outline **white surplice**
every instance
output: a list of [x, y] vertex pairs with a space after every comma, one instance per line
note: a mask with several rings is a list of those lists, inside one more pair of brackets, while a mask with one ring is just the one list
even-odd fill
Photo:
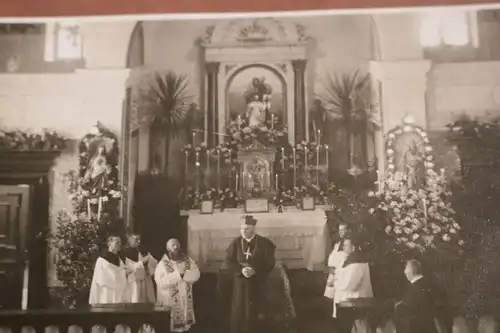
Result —
[[[341, 268], [347, 256], [347, 254], [342, 250], [339, 251], [340, 243], [341, 242], [337, 242], [334, 247], [328, 258], [327, 266], [330, 268], [335, 268], [335, 270]], [[327, 284], [325, 288], [324, 296], [333, 300], [334, 296], [334, 287], [328, 285], [334, 283], [334, 274], [328, 274]]]
[[156, 268], [154, 277], [157, 284], [157, 303], [162, 306], [168, 306], [171, 310], [170, 328], [172, 332], [184, 332], [190, 329], [195, 323], [195, 319], [193, 299], [192, 286], [200, 277], [200, 272], [196, 264], [192, 259], [188, 257], [184, 260], [180, 262], [175, 262], [165, 255]]
[[123, 303], [127, 302], [127, 276], [125, 263], [120, 258], [120, 266], [117, 266], [100, 257], [96, 261], [90, 290], [89, 303], [91, 305], [118, 303]]
[[[130, 303], [155, 303], [155, 295], [153, 283], [153, 277], [158, 261], [150, 254], [143, 256], [139, 251], [139, 261], [136, 262], [126, 257], [126, 265], [129, 270], [128, 280], [127, 297]], [[146, 265], [142, 261], [147, 258]]]
[[374, 297], [371, 281], [369, 263], [353, 263], [336, 270], [334, 289], [335, 287], [334, 300], [333, 317], [336, 317], [336, 304], [349, 300], [360, 298], [370, 298]]

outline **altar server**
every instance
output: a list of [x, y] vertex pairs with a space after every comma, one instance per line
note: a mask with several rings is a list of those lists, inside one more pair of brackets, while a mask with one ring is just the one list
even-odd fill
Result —
[[256, 325], [258, 316], [264, 308], [263, 303], [263, 293], [266, 280], [269, 274], [275, 266], [275, 245], [267, 238], [256, 234], [255, 230], [257, 221], [254, 217], [248, 215], [244, 217], [240, 230], [241, 236], [233, 240], [229, 246], [226, 253], [226, 267], [232, 275], [233, 290], [232, 295], [230, 327], [230, 333], [256, 333], [257, 328]]
[[344, 251], [343, 246], [345, 239], [349, 236], [350, 232], [350, 228], [348, 224], [344, 222], [339, 223], [338, 232], [339, 240], [335, 243], [332, 251], [329, 256], [327, 265], [329, 270], [329, 273], [325, 290], [324, 296], [333, 299], [334, 295], [334, 282], [335, 272], [337, 269], [342, 267], [343, 263], [347, 256], [347, 255]]
[[107, 241], [108, 249], [104, 253], [100, 255], [96, 262], [91, 284], [89, 302], [90, 305], [108, 304], [115, 303], [123, 303], [127, 302], [127, 277], [126, 266], [122, 258], [118, 254], [121, 248], [121, 238], [114, 236], [110, 236]]
[[157, 264], [157, 260], [147, 251], [146, 251], [141, 243], [140, 235], [136, 234], [132, 234], [128, 236], [129, 246], [123, 252], [129, 273], [128, 278], [128, 287], [127, 289], [129, 302], [134, 303], [155, 303], [155, 293], [153, 283], [153, 277]]
[[178, 239], [170, 239], [166, 245], [166, 253], [162, 259], [158, 264], [155, 271], [154, 277], [157, 284], [157, 303], [162, 306], [167, 306], [171, 308], [170, 313], [170, 328], [171, 332], [186, 332], [196, 323], [194, 310], [192, 286], [200, 277], [200, 272], [195, 262], [182, 251]]

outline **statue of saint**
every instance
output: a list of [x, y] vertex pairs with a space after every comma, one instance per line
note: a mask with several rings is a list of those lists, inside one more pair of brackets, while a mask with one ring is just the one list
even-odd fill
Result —
[[91, 192], [94, 193], [102, 189], [107, 185], [108, 177], [111, 171], [111, 167], [107, 161], [107, 156], [106, 149], [104, 145], [100, 145], [97, 149], [96, 155], [91, 159], [85, 175], [84, 179]]
[[256, 93], [253, 100], [247, 105], [246, 116], [247, 120], [248, 118], [248, 123], [250, 127], [258, 127], [265, 124], [266, 118], [266, 113], [267, 109], [266, 105], [263, 101], [259, 100], [259, 97]]
[[424, 162], [423, 157], [416, 142], [412, 141], [409, 146], [407, 150], [404, 152], [403, 159], [404, 174], [406, 177], [409, 189], [417, 189], [424, 185], [425, 181], [425, 173]]

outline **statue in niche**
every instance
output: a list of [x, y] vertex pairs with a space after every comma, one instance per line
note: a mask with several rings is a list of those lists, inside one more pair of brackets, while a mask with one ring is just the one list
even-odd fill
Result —
[[262, 78], [254, 77], [250, 86], [245, 93], [245, 99], [247, 103], [246, 117], [248, 121], [249, 127], [258, 127], [264, 125], [268, 119], [271, 106], [271, 97], [272, 89], [270, 85], [265, 82], [265, 78], [263, 76]]
[[107, 151], [105, 146], [106, 145], [102, 144], [98, 146], [96, 154], [90, 160], [84, 179], [86, 185], [90, 188], [92, 193], [101, 192], [99, 191], [107, 187], [108, 183], [108, 178], [112, 171], [112, 166], [108, 163], [107, 156]]
[[418, 144], [414, 138], [408, 144], [407, 148], [402, 155], [400, 164], [402, 168], [404, 176], [407, 180], [407, 184], [409, 189], [418, 189], [422, 188], [425, 184], [426, 180], [426, 176], [424, 162], [424, 156], [421, 145]]

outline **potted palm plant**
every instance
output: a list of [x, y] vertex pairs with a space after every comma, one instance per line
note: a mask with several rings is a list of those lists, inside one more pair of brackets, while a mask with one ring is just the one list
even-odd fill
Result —
[[176, 138], [185, 124], [185, 120], [192, 100], [192, 96], [188, 94], [188, 86], [189, 82], [186, 74], [178, 74], [173, 71], [169, 71], [165, 74], [155, 73], [151, 83], [140, 91], [137, 101], [137, 106], [144, 117], [143, 119], [147, 122], [151, 129], [156, 130], [163, 135], [165, 144], [164, 161], [165, 169], [169, 164], [170, 147], [172, 138]]

